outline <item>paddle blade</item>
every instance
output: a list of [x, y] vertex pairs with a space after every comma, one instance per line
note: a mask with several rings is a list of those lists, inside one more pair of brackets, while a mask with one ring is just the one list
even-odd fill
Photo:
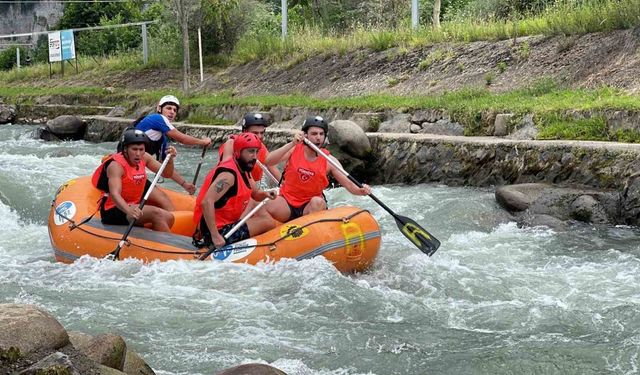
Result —
[[424, 253], [431, 257], [436, 252], [440, 245], [440, 241], [438, 240], [414, 221], [409, 218], [395, 214], [394, 217], [401, 232], [417, 247]]

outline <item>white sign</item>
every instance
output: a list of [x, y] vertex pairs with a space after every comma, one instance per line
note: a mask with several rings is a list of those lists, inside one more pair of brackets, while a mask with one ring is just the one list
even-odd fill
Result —
[[54, 223], [59, 226], [65, 224], [68, 220], [73, 218], [77, 211], [76, 207], [74, 203], [70, 201], [66, 201], [61, 203], [55, 208], [54, 219]]
[[55, 62], [62, 61], [62, 50], [61, 35], [59, 31], [53, 32], [48, 34], [49, 58], [49, 62]]

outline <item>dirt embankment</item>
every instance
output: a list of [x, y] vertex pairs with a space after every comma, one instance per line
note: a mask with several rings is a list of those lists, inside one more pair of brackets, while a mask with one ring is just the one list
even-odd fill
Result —
[[[402, 95], [440, 93], [468, 87], [485, 87], [494, 92], [502, 92], [528, 86], [541, 78], [552, 78], [555, 82], [574, 88], [591, 88], [606, 85], [634, 93], [640, 92], [640, 28], [579, 36], [529, 37], [494, 42], [446, 43], [407, 50], [396, 48], [378, 52], [362, 49], [339, 54], [327, 52], [296, 63], [291, 62], [274, 65], [259, 61], [223, 69], [209, 68], [204, 83], [199, 83], [199, 72], [194, 68], [193, 82], [196, 92], [229, 90], [240, 96], [263, 94], [305, 94], [317, 97], [350, 96], [383, 93]], [[179, 69], [150, 69], [135, 72], [95, 73], [86, 72], [82, 72], [52, 79], [31, 80], [22, 84], [30, 86], [72, 86], [125, 87], [131, 89], [162, 89], [175, 90], [181, 87], [181, 73]]]

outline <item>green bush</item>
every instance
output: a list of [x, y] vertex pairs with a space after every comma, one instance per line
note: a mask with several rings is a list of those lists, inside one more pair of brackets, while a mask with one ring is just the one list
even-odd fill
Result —
[[0, 70], [10, 70], [16, 66], [17, 54], [16, 49], [19, 48], [20, 52], [20, 59], [21, 65], [24, 65], [27, 54], [27, 51], [22, 47], [13, 46], [9, 46], [5, 51], [0, 52]]

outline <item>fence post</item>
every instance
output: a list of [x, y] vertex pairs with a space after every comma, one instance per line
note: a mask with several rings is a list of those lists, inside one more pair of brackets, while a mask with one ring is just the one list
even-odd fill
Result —
[[18, 47], [16, 47], [16, 65], [18, 69], [21, 67], [20, 64], [20, 48]]
[[287, 34], [288, 11], [287, 4], [287, 0], [281, 0], [281, 8], [282, 28], [282, 37], [283, 41], [286, 38]]
[[148, 61], [148, 49], [147, 34], [147, 30], [146, 23], [144, 23], [143, 22], [141, 31], [142, 33], [143, 55], [143, 64], [147, 65]]
[[418, 4], [418, 0], [412, 0], [412, 29], [415, 30], [418, 28], [419, 23]]
[[201, 83], [202, 82], [204, 81], [203, 70], [203, 59], [201, 35], [201, 29], [199, 26], [198, 31], [198, 38], [199, 58], [200, 78]]

